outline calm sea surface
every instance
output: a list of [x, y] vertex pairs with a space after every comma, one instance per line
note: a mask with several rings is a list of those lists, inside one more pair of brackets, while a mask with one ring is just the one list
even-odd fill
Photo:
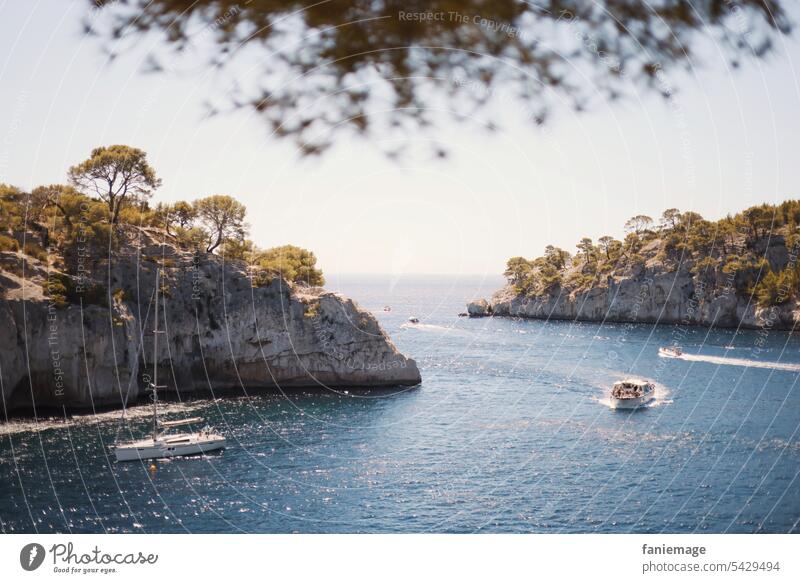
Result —
[[[387, 391], [268, 394], [168, 405], [174, 416], [202, 414], [227, 435], [230, 446], [219, 455], [145, 463], [115, 463], [107, 450], [119, 431], [119, 412], [77, 419], [67, 425], [25, 422], [0, 426], [0, 528], [4, 532], [788, 532], [800, 529], [800, 375], [785, 364], [800, 364], [800, 338], [771, 331], [761, 352], [755, 350], [758, 333], [654, 326], [457, 318], [467, 299], [487, 295], [502, 282], [495, 278], [333, 276], [327, 287], [345, 292], [374, 313], [402, 351], [418, 360], [424, 381], [420, 388]], [[658, 400], [648, 409], [632, 412], [613, 411], [605, 400], [611, 383], [630, 374], [656, 381]], [[676, 339], [695, 360], [659, 359], [656, 349]], [[136, 408], [131, 425], [135, 432], [146, 431], [146, 409]], [[405, 324], [412, 314], [422, 321], [417, 327]]]

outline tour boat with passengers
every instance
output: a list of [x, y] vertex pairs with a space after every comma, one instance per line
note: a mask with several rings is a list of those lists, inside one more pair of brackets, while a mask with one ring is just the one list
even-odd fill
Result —
[[646, 405], [655, 398], [655, 385], [651, 382], [640, 379], [625, 379], [614, 383], [611, 394], [611, 399], [615, 409], [635, 409]]

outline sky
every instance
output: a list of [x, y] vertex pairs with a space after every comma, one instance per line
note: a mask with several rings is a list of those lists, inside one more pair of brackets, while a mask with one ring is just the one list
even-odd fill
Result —
[[[435, 136], [406, 136], [411, 153], [399, 162], [386, 158], [381, 140], [341, 139], [324, 158], [302, 159], [291, 143], [278, 141], [258, 118], [244, 111], [206, 119], [203, 106], [207, 97], [230, 88], [199, 62], [177, 73], [147, 74], [144, 60], [150, 47], [142, 45], [109, 63], [97, 38], [82, 36], [81, 19], [88, 9], [85, 0], [0, 0], [0, 181], [25, 188], [65, 181], [68, 167], [88, 157], [92, 147], [121, 143], [143, 148], [163, 182], [153, 201], [189, 200], [212, 194], [230, 194], [247, 205], [251, 237], [262, 248], [290, 243], [314, 250], [325, 273], [456, 274], [500, 274], [509, 256], [539, 256], [548, 243], [573, 251], [580, 237], [623, 236], [623, 222], [635, 213], [657, 217], [666, 207], [693, 210], [712, 220], [756, 204], [800, 197], [800, 85], [797, 78], [800, 44], [796, 38], [780, 38], [775, 52], [763, 61], [746, 61], [743, 68], [732, 72], [711, 47], [691, 71], [667, 76], [677, 92], [670, 100], [632, 90], [624, 100], [611, 103], [598, 100], [581, 115], [558, 105], [545, 129], [537, 129], [524, 120], [524, 105], [500, 98], [493, 107], [502, 129], [489, 135], [478, 122], [446, 122]], [[432, 137], [450, 154], [441, 161], [428, 155]]]

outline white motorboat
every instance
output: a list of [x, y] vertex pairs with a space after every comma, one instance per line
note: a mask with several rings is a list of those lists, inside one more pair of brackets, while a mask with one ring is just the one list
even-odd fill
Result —
[[156, 272], [154, 351], [153, 363], [154, 367], [152, 381], [148, 387], [152, 392], [151, 396], [153, 409], [152, 432], [150, 436], [139, 440], [117, 443], [114, 448], [117, 461], [127, 461], [162, 458], [199, 454], [221, 449], [226, 446], [226, 438], [212, 428], [207, 426], [197, 432], [181, 433], [165, 433], [170, 429], [180, 426], [201, 423], [203, 419], [198, 417], [169, 421], [160, 421], [158, 415], [158, 389], [166, 387], [157, 385], [157, 369], [156, 362], [158, 334], [164, 332], [158, 330], [158, 307], [159, 271]]
[[410, 318], [409, 316], [408, 322], [412, 324], [417, 324], [419, 323], [419, 319], [417, 317], [413, 316], [411, 316]]
[[679, 358], [682, 354], [682, 349], [678, 346], [668, 346], [666, 347], [660, 347], [658, 352], [660, 356], [670, 358]]
[[635, 409], [646, 405], [655, 398], [655, 386], [653, 383], [639, 379], [626, 379], [614, 383], [611, 394], [611, 398], [614, 408], [621, 409]]

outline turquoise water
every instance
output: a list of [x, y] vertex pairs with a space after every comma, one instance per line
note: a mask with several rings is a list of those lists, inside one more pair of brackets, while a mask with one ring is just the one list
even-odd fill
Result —
[[[219, 455], [158, 462], [154, 471], [139, 463], [116, 464], [107, 454], [119, 428], [117, 412], [74, 420], [70, 425], [19, 423], [0, 427], [0, 526], [3, 532], [790, 532], [800, 529], [800, 392], [797, 373], [785, 364], [800, 364], [800, 340], [785, 333], [769, 332], [763, 350], [755, 351], [758, 333], [652, 326], [457, 318], [467, 299], [487, 295], [501, 282], [494, 278], [330, 277], [328, 288], [341, 290], [375, 313], [400, 349], [418, 360], [424, 381], [419, 388], [383, 391], [265, 394], [170, 405], [171, 411], [205, 415], [229, 437], [229, 447]], [[605, 399], [611, 383], [629, 374], [655, 380], [658, 398], [650, 408], [633, 412], [612, 411]], [[677, 340], [695, 360], [659, 359], [656, 348]], [[146, 431], [145, 410], [134, 412], [133, 428]], [[411, 314], [421, 319], [419, 327], [406, 325]]]

